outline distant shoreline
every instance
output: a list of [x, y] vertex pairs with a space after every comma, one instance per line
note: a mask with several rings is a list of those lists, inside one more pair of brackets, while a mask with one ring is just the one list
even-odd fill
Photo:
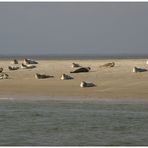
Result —
[[82, 54], [78, 55], [79, 54], [75, 55], [76, 54], [72, 55], [54, 55], [50, 54], [52, 55], [0, 55], [0, 60], [9, 60], [16, 59], [20, 60], [26, 58], [34, 59], [39, 60], [100, 60], [115, 59], [148, 59], [148, 55], [109, 55], [111, 56], [103, 55], [80, 55]]

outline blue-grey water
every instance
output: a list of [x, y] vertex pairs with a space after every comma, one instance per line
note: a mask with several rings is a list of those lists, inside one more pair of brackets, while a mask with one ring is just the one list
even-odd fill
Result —
[[68, 55], [64, 54], [47, 54], [41, 55], [43, 54], [33, 55], [28, 54], [24, 55], [10, 55], [12, 54], [8, 55], [9, 54], [5, 55], [0, 55], [0, 60], [4, 60], [21, 59], [28, 58], [40, 60], [87, 60], [91, 59], [89, 60], [105, 59], [147, 59], [148, 55], [146, 54], [141, 54], [143, 55], [137, 54], [139, 55], [134, 54], [130, 55], [131, 54], [124, 54], [126, 55], [120, 54], [105, 55], [95, 54], [66, 54]]
[[26, 146], [30, 145], [31, 146], [37, 145], [42, 146], [82, 146], [86, 146], [119, 145], [127, 146], [130, 145], [148, 145], [148, 103], [143, 103], [137, 102], [131, 103], [99, 102], [85, 102], [51, 101], [41, 100], [43, 101], [35, 100], [30, 101], [6, 100], [0, 100], [0, 145]]

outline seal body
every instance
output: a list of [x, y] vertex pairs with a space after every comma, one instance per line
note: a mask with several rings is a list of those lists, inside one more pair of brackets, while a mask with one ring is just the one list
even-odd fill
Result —
[[134, 67], [133, 70], [134, 73], [140, 72], [144, 72], [148, 70], [147, 69]]
[[9, 75], [5, 73], [1, 73], [0, 75], [0, 79], [8, 79]]
[[76, 63], [72, 63], [72, 68], [78, 67], [82, 67], [80, 65]]
[[18, 70], [20, 68], [16, 66], [8, 66], [8, 69], [11, 70]]
[[84, 88], [85, 87], [92, 87], [96, 86], [96, 85], [90, 82], [81, 81], [83, 82], [80, 83], [80, 87]]
[[38, 62], [31, 59], [24, 59], [23, 64], [38, 64]]
[[36, 79], [44, 79], [53, 77], [53, 76], [42, 74], [36, 73], [35, 76]]
[[102, 67], [114, 67], [115, 65], [115, 63], [113, 62], [109, 63], [107, 63], [103, 65], [99, 66]]
[[21, 65], [21, 68], [26, 69], [32, 69], [36, 67], [35, 65], [31, 65], [29, 64], [25, 65], [23, 62]]
[[64, 74], [61, 76], [61, 80], [69, 80], [74, 78], [68, 75]]
[[89, 72], [91, 68], [89, 67], [83, 67], [79, 68], [69, 73], [78, 73], [85, 72]]

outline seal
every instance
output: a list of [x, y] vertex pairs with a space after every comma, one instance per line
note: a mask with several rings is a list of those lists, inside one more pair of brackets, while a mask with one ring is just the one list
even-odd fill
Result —
[[35, 76], [36, 79], [43, 79], [55, 77], [53, 76], [42, 74], [36, 73]]
[[31, 59], [24, 59], [23, 64], [38, 64], [38, 62]]
[[8, 66], [8, 69], [11, 70], [18, 70], [20, 68], [16, 66]]
[[84, 88], [85, 87], [92, 87], [96, 86], [96, 85], [90, 82], [81, 81], [83, 82], [80, 83], [80, 87]]
[[35, 65], [26, 65], [22, 63], [21, 66], [22, 69], [32, 69], [36, 67]]
[[62, 74], [61, 79], [62, 80], [69, 80], [74, 78], [70, 76], [65, 74]]
[[78, 67], [82, 67], [80, 65], [76, 63], [72, 63], [72, 68]]
[[5, 73], [1, 73], [0, 75], [0, 79], [8, 79], [9, 75]]
[[102, 67], [114, 67], [115, 66], [115, 62], [110, 62], [112, 63], [107, 63], [103, 65], [99, 66]]
[[147, 69], [134, 67], [133, 70], [134, 73], [141, 72], [143, 72], [148, 71]]
[[78, 73], [85, 72], [89, 72], [91, 68], [89, 67], [83, 67], [79, 68], [75, 70], [70, 72], [71, 73]]

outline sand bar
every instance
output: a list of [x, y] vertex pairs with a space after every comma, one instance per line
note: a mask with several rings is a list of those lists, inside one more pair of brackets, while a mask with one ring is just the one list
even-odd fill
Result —
[[[8, 71], [8, 65], [10, 65], [10, 60], [0, 60], [0, 67], [3, 67], [5, 73], [9, 74], [10, 78], [5, 80], [0, 80], [0, 96], [48, 96], [53, 97], [58, 96], [67, 97], [74, 96], [72, 97], [93, 98], [114, 98], [118, 99], [122, 98], [139, 99], [148, 99], [148, 72], [134, 73], [131, 71], [134, 66], [146, 68], [148, 69], [148, 66], [145, 59], [112, 59], [110, 60], [38, 60], [39, 64], [36, 64], [37, 68], [31, 69], [21, 69], [14, 71]], [[68, 73], [74, 69], [70, 66], [72, 62], [78, 63], [83, 66], [90, 66], [92, 70], [88, 73], [72, 74]], [[43, 73], [55, 76], [52, 78], [46, 79], [42, 80], [35, 79], [34, 74], [37, 73]], [[94, 83], [98, 86], [90, 88], [80, 88], [80, 81], [89, 81]], [[108, 62], [115, 62], [115, 67], [109, 68], [100, 68], [99, 66]], [[60, 78], [63, 73], [71, 75], [75, 79], [69, 80], [60, 80]], [[19, 61], [19, 66], [23, 60], [23, 59]]]

